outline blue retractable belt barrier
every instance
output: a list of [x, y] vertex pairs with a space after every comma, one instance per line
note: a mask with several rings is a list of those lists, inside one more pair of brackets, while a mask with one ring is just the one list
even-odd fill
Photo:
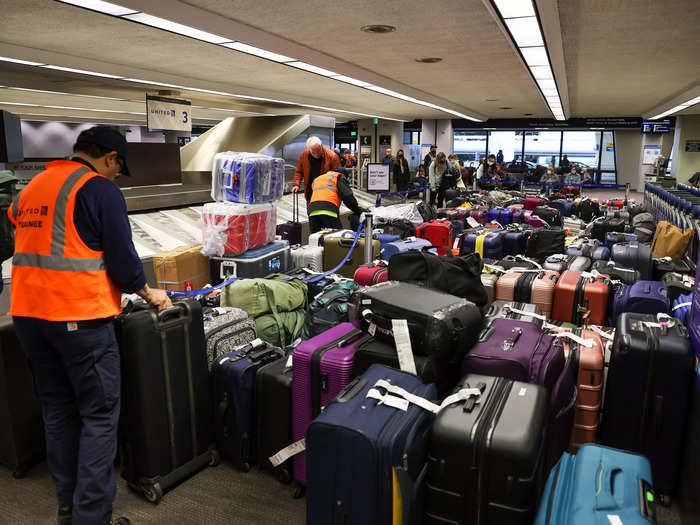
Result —
[[544, 186], [570, 186], [586, 188], [606, 188], [610, 189], [625, 188], [628, 186], [624, 184], [595, 184], [573, 183], [549, 182], [540, 182], [518, 181], [505, 180], [487, 179], [477, 179], [477, 182], [484, 182], [498, 184], [498, 183], [517, 184]]
[[[205, 295], [229, 285], [235, 281], [247, 279], [248, 278], [238, 278], [232, 277], [214, 286], [200, 290], [182, 291], [167, 291], [168, 296], [189, 297], [193, 297], [201, 295]], [[335, 272], [341, 268], [351, 256], [357, 244], [362, 229], [364, 225], [364, 221], [361, 221], [355, 233], [353, 243], [345, 257], [340, 262], [336, 267], [328, 271], [315, 276], [307, 280], [302, 280], [306, 283], [314, 283]], [[288, 281], [295, 279], [294, 277], [283, 280]]]

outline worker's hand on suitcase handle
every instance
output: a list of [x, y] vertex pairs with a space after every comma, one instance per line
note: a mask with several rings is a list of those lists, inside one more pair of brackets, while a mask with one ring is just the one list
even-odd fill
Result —
[[297, 193], [299, 191], [299, 187], [298, 185], [294, 185], [292, 188], [292, 192], [295, 193]]
[[147, 284], [143, 288], [136, 293], [149, 304], [155, 307], [160, 311], [161, 311], [172, 306], [172, 302], [168, 296], [165, 290], [155, 289], [150, 288]]

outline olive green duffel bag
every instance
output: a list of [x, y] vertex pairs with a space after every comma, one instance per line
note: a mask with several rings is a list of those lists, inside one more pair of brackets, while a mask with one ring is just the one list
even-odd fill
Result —
[[247, 312], [249, 316], [254, 317], [277, 312], [289, 312], [299, 309], [306, 310], [308, 305], [307, 297], [308, 289], [307, 284], [297, 278], [289, 281], [281, 281], [288, 276], [280, 274], [273, 274], [266, 278], [246, 279], [235, 281], [223, 289], [221, 297], [221, 306], [237, 307]]

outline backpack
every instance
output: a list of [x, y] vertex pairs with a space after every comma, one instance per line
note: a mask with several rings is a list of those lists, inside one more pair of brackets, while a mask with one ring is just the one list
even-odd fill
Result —
[[416, 205], [419, 212], [423, 219], [423, 222], [430, 222], [437, 219], [437, 212], [435, 207], [429, 205], [422, 201], [419, 201]]
[[683, 230], [666, 221], [661, 221], [657, 226], [652, 243], [652, 257], [657, 258], [670, 257], [673, 259], [679, 259], [683, 257], [694, 234], [692, 229]]
[[348, 321], [348, 303], [351, 301], [353, 293], [360, 288], [358, 284], [351, 280], [343, 279], [326, 287], [319, 295], [314, 298], [309, 307], [309, 310], [306, 315], [302, 333], [302, 339], [307, 340], [341, 323]]

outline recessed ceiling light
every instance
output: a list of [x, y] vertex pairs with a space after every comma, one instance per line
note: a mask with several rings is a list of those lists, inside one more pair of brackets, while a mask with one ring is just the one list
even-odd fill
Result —
[[442, 58], [438, 57], [426, 57], [422, 58], [416, 58], [415, 61], [421, 63], [436, 63], [442, 61]]
[[377, 24], [379, 25], [368, 25], [361, 27], [361, 31], [365, 32], [377, 34], [384, 34], [394, 32], [398, 29], [394, 26]]
[[508, 18], [536, 16], [531, 0], [494, 0], [496, 5], [504, 19]]

